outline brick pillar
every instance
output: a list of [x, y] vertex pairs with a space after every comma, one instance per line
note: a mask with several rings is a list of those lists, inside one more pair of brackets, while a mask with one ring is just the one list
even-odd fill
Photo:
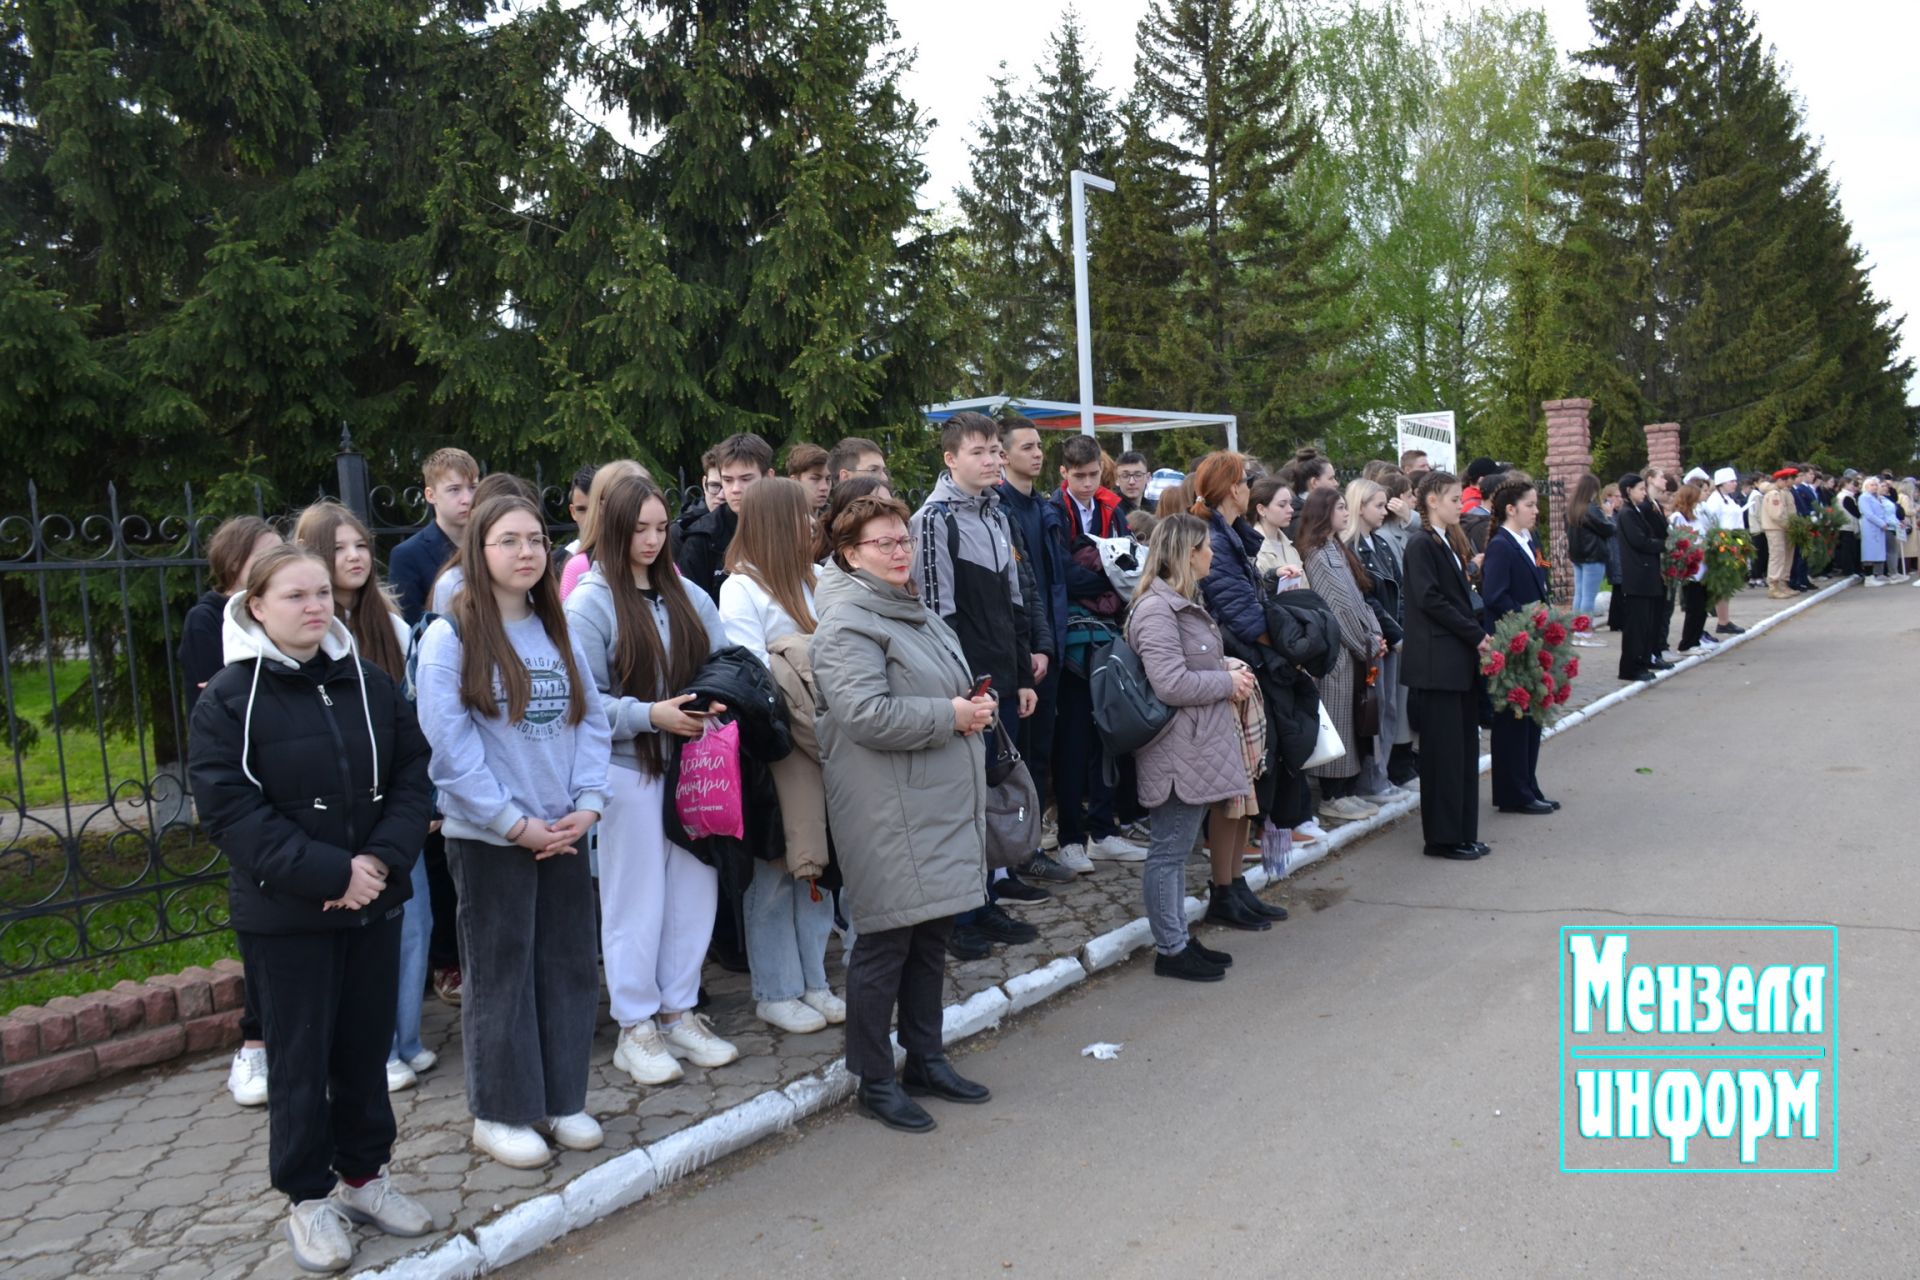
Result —
[[1676, 484], [1683, 471], [1680, 438], [1680, 425], [1676, 423], [1647, 424], [1644, 428], [1647, 441], [1649, 465], [1659, 467], [1675, 478]]
[[1581, 476], [1592, 469], [1589, 419], [1592, 401], [1588, 399], [1563, 399], [1542, 402], [1547, 424], [1546, 456], [1547, 475], [1544, 487], [1551, 522], [1547, 534], [1550, 550], [1550, 595], [1559, 603], [1570, 603], [1573, 579], [1566, 534], [1566, 503]]

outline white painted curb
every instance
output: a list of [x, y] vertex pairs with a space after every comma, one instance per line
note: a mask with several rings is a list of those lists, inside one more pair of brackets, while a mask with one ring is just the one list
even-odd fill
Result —
[[[764, 1094], [641, 1149], [632, 1150], [580, 1174], [559, 1189], [521, 1203], [492, 1220], [425, 1251], [404, 1255], [376, 1272], [359, 1273], [369, 1280], [465, 1280], [507, 1265], [567, 1234], [642, 1200], [660, 1188], [851, 1096], [858, 1083], [839, 1058], [818, 1073]], [[1063, 956], [943, 1010], [943, 1040], [949, 1044], [998, 1025], [1005, 1016], [1031, 1008], [1151, 944], [1150, 925], [1144, 916], [1086, 941], [1075, 956]], [[1633, 683], [1571, 713], [1543, 731], [1543, 739], [1564, 732], [1693, 667], [1729, 651], [1856, 584], [1851, 577], [1796, 602], [1710, 650], [1685, 659], [1650, 683]], [[1415, 812], [1418, 795], [1388, 805], [1372, 818], [1345, 824], [1328, 834], [1329, 851], [1353, 844]], [[1263, 868], [1254, 865], [1245, 872], [1249, 886], [1259, 891], [1271, 882]], [[1183, 903], [1189, 922], [1204, 914], [1205, 900], [1189, 897]], [[1491, 756], [1480, 757], [1479, 772], [1490, 770]]]

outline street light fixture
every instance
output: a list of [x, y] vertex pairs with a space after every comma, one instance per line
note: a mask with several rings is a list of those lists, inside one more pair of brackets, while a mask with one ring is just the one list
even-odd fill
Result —
[[1076, 169], [1070, 175], [1074, 246], [1076, 314], [1081, 435], [1094, 436], [1093, 390], [1085, 192], [1087, 187], [1110, 193], [1116, 190], [1114, 181]]

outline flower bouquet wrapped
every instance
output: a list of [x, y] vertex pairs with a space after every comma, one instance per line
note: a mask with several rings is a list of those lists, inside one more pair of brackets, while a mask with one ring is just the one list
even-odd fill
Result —
[[1691, 579], [1704, 563], [1705, 557], [1704, 536], [1685, 524], [1675, 524], [1670, 527], [1661, 561], [1662, 574], [1669, 591], [1676, 590], [1679, 584]]
[[1790, 546], [1804, 557], [1808, 574], [1815, 575], [1822, 574], [1832, 562], [1844, 524], [1842, 516], [1829, 504], [1816, 504], [1812, 516], [1795, 515], [1788, 520], [1787, 536]]
[[1553, 723], [1570, 697], [1573, 684], [1579, 673], [1579, 657], [1572, 651], [1572, 636], [1591, 631], [1591, 617], [1539, 606], [1531, 610], [1515, 611], [1500, 620], [1482, 652], [1481, 672], [1488, 679], [1489, 692], [1497, 714], [1505, 712], [1518, 718], [1531, 717], [1544, 727]]
[[1706, 535], [1705, 546], [1707, 572], [1703, 583], [1711, 606], [1733, 597], [1745, 584], [1754, 549], [1752, 538], [1745, 530], [1719, 528]]

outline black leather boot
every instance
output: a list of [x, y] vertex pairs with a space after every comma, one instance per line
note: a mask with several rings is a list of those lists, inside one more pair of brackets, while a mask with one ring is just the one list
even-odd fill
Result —
[[926, 1133], [936, 1128], [936, 1122], [925, 1110], [910, 1098], [897, 1078], [870, 1080], [863, 1079], [858, 1088], [856, 1098], [857, 1109], [891, 1128], [912, 1133]]
[[930, 1096], [957, 1103], [978, 1104], [987, 1102], [992, 1096], [987, 1087], [966, 1079], [957, 1072], [944, 1054], [923, 1056], [908, 1054], [900, 1079], [907, 1094], [915, 1097]]
[[1231, 887], [1236, 897], [1251, 910], [1269, 920], [1282, 921], [1288, 919], [1288, 912], [1284, 907], [1266, 903], [1252, 890], [1243, 875], [1235, 878]]
[[1234, 892], [1233, 886], [1209, 885], [1209, 903], [1204, 917], [1207, 921], [1246, 931], [1266, 931], [1272, 928], [1271, 922], [1245, 905]]

